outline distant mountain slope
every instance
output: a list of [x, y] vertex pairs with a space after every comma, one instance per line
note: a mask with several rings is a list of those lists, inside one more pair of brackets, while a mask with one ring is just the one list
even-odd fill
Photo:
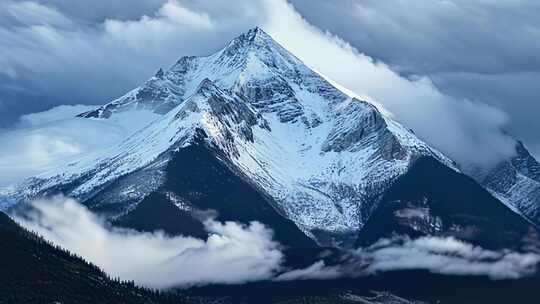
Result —
[[34, 234], [27, 231], [12, 220], [4, 213], [0, 212], [0, 244], [2, 244], [0, 251], [0, 304], [17, 303], [115, 303], [189, 303], [180, 298], [166, 295], [160, 295], [153, 292], [136, 287], [132, 284], [112, 280], [97, 267], [62, 249], [53, 246]]
[[430, 158], [424, 158], [417, 161], [407, 173], [399, 178], [395, 184], [386, 192], [384, 198], [379, 207], [371, 217], [359, 236], [358, 245], [368, 245], [381, 238], [389, 238], [395, 235], [406, 235], [413, 237], [429, 235], [438, 236], [452, 236], [486, 248], [503, 248], [521, 251], [531, 244], [531, 240], [538, 242], [538, 232], [526, 220], [513, 212], [476, 183], [472, 178], [443, 166], [435, 160]]
[[521, 214], [534, 224], [540, 227], [540, 164], [529, 152], [521, 142], [516, 142], [516, 155], [501, 161], [490, 170], [470, 170], [469, 174], [473, 177], [496, 197], [517, 213]]

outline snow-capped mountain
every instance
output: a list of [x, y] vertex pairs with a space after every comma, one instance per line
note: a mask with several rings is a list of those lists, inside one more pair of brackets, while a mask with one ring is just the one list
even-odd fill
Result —
[[528, 151], [521, 141], [516, 142], [516, 154], [510, 158], [500, 162], [490, 170], [475, 170], [470, 173], [478, 182], [492, 193], [496, 197], [517, 213], [521, 214], [534, 224], [540, 227], [540, 164]]
[[[376, 106], [344, 92], [305, 65], [258, 27], [236, 38], [220, 51], [205, 57], [183, 57], [167, 71], [160, 70], [144, 84], [112, 102], [78, 116], [90, 119], [110, 119], [129, 120], [132, 113], [146, 113], [148, 123], [117, 145], [80, 158], [63, 166], [29, 179], [4, 199], [3, 207], [38, 196], [61, 192], [77, 198], [94, 210], [105, 213], [122, 224], [150, 220], [139, 211], [160, 200], [176, 206], [181, 218], [193, 214], [193, 210], [215, 209], [224, 220], [259, 220], [273, 227], [279, 239], [291, 238], [290, 243], [310, 243], [302, 235], [316, 241], [319, 245], [348, 246], [354, 243], [361, 231], [382, 202], [388, 203], [388, 192], [408, 176], [419, 159], [431, 159], [430, 168], [444, 167], [442, 175], [460, 180], [465, 178], [455, 167], [452, 161], [416, 137], [414, 133], [388, 117]], [[442, 233], [469, 228], [470, 219], [460, 224], [453, 218], [442, 224], [440, 216], [430, 215], [429, 196], [433, 194], [436, 201], [441, 193], [420, 192], [424, 197], [394, 197], [394, 201], [405, 203], [404, 208], [422, 210], [425, 216], [406, 221], [407, 225], [418, 226], [416, 219]], [[497, 200], [493, 199], [494, 208], [502, 208]], [[474, 190], [477, 185], [464, 182]], [[190, 230], [198, 230], [194, 223]]]

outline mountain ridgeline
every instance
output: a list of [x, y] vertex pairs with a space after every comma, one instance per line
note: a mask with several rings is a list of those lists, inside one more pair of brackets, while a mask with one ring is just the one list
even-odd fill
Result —
[[[206, 237], [201, 220], [211, 211], [219, 220], [260, 221], [274, 230], [276, 239], [289, 248], [308, 248], [323, 247], [346, 248], [369, 244], [380, 238], [395, 234], [452, 236], [491, 248], [521, 248], [525, 239], [536, 238], [536, 228], [519, 214], [510, 210], [516, 200], [502, 199], [501, 192], [508, 198], [514, 193], [504, 182], [492, 182], [495, 178], [476, 178], [485, 188], [459, 170], [459, 166], [371, 103], [344, 91], [323, 76], [308, 67], [259, 28], [254, 28], [236, 38], [214, 54], [203, 57], [183, 57], [167, 71], [161, 70], [139, 87], [109, 103], [79, 115], [80, 119], [113, 120], [130, 119], [130, 113], [145, 114], [152, 118], [145, 127], [132, 130], [130, 135], [117, 144], [26, 180], [0, 200], [0, 206], [6, 210], [37, 197], [62, 193], [76, 198], [92, 210], [110, 219], [114, 224], [144, 231], [164, 230], [169, 233]], [[533, 160], [522, 158], [509, 163], [531, 181], [538, 177]], [[512, 208], [536, 218], [538, 201], [536, 197], [525, 206]], [[528, 163], [526, 169], [518, 163]]]

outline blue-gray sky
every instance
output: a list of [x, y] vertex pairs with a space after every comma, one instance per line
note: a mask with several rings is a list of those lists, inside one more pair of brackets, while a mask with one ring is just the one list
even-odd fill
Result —
[[370, 0], [316, 1], [306, 0], [294, 0], [296, 7], [304, 17], [321, 28], [335, 33], [366, 54], [390, 64], [394, 69], [405, 75], [416, 74], [429, 76], [442, 91], [460, 98], [476, 100], [499, 107], [510, 116], [507, 131], [516, 137], [524, 140], [534, 151], [536, 156], [540, 156], [540, 63], [540, 2], [532, 0], [446, 0], [421, 0], [417, 1], [397, 0], [384, 1]]
[[[274, 4], [280, 0], [236, 1], [184, 0], [145, 0], [137, 1], [119, 0], [73, 1], [51, 0], [17, 1], [7, 0], [0, 4], [0, 127], [11, 127], [20, 115], [45, 110], [59, 104], [102, 104], [134, 87], [149, 77], [160, 67], [167, 67], [183, 55], [202, 55], [211, 53], [238, 34], [255, 25], [265, 24], [268, 18], [278, 18], [279, 12], [268, 13], [269, 9], [281, 9]], [[491, 107], [476, 107], [452, 123], [463, 123], [478, 138], [491, 135], [492, 131], [478, 133], [476, 129], [503, 128], [513, 136], [522, 140], [540, 157], [540, 101], [540, 5], [537, 1], [455, 0], [384, 1], [368, 0], [325, 1], [321, 0], [291, 0], [297, 13], [314, 27], [338, 36], [357, 50], [385, 63], [403, 76], [412, 79], [427, 77], [439, 91], [450, 96], [444, 103], [466, 100], [496, 107], [502, 111], [495, 113]], [[453, 115], [470, 106], [446, 106]], [[468, 124], [480, 112], [491, 113], [478, 118], [482, 125]], [[409, 114], [403, 121], [418, 121]], [[294, 33], [297, 29], [292, 27], [281, 31]], [[318, 54], [321, 61], [328, 60], [325, 54]], [[428, 102], [425, 113], [431, 113]], [[437, 135], [427, 134], [430, 139]]]

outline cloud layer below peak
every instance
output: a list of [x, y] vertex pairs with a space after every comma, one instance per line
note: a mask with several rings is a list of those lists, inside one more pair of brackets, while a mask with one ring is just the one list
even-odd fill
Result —
[[302, 269], [286, 268], [284, 264], [286, 256], [281, 245], [273, 239], [273, 231], [256, 221], [246, 225], [234, 222], [218, 222], [211, 218], [203, 222], [209, 236], [206, 240], [183, 236], [170, 236], [160, 232], [146, 233], [112, 227], [103, 219], [97, 216], [73, 199], [58, 196], [50, 199], [33, 201], [31, 212], [14, 218], [24, 227], [41, 235], [46, 239], [79, 255], [97, 265], [110, 275], [127, 280], [133, 280], [138, 284], [155, 288], [186, 287], [210, 284], [236, 284], [264, 280], [286, 281], [295, 280], [320, 280], [340, 278], [353, 278], [394, 270], [424, 269], [436, 273], [451, 275], [481, 275], [496, 279], [516, 279], [533, 274], [540, 260], [538, 253], [520, 253], [508, 250], [498, 251], [487, 250], [450, 237], [427, 236], [414, 239], [404, 236], [380, 240], [371, 246], [347, 251], [339, 264], [326, 265], [324, 255], [310, 266]]
[[272, 240], [273, 232], [256, 221], [246, 225], [231, 222], [222, 223], [209, 219], [203, 223], [210, 236], [205, 240], [181, 236], [171, 237], [159, 232], [155, 233], [141, 233], [130, 230], [109, 227], [105, 222], [72, 199], [59, 197], [48, 200], [35, 201], [32, 205], [34, 209], [27, 217], [18, 217], [17, 220], [25, 227], [40, 234], [50, 241], [80, 255], [103, 269], [112, 276], [134, 281], [139, 284], [156, 288], [164, 288], [176, 286], [188, 286], [215, 283], [240, 283], [265, 279], [271, 277], [280, 266], [283, 256], [278, 244]]

